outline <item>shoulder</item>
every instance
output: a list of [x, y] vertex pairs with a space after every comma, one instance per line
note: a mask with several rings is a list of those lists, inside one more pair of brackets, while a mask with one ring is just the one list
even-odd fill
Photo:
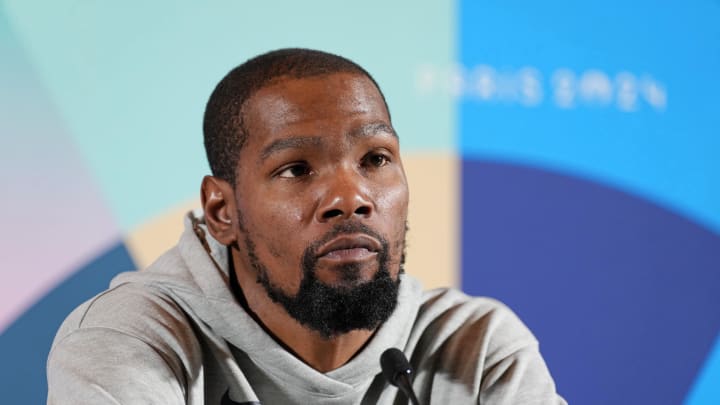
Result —
[[180, 285], [189, 284], [184, 264], [176, 246], [166, 252], [145, 270], [121, 273], [112, 280], [110, 288], [81, 304], [67, 316], [56, 334], [53, 348], [70, 334], [83, 334], [91, 330], [95, 332], [104, 331], [108, 334], [122, 334], [149, 342], [161, 342], [176, 339], [177, 334], [184, 338], [185, 333], [190, 327], [189, 319], [174, 297], [173, 289]]
[[512, 353], [527, 347], [537, 348], [537, 341], [530, 331], [510, 308], [498, 300], [487, 297], [472, 297], [455, 289], [443, 288], [424, 292], [414, 330], [421, 343], [427, 345], [443, 346], [445, 353], [456, 352], [460, 355], [474, 348], [478, 353], [482, 353], [484, 360], [489, 362], [506, 357]]
[[441, 322], [448, 328], [459, 327], [470, 322], [481, 322], [494, 331], [498, 328], [510, 328], [517, 329], [517, 333], [531, 335], [529, 331], [511, 309], [501, 301], [488, 297], [474, 297], [452, 288], [440, 288], [424, 292], [419, 311], [419, 317], [425, 322]]
[[432, 391], [432, 396], [455, 399], [459, 402], [543, 404], [566, 404], [555, 392], [555, 386], [539, 350], [538, 342], [530, 331], [516, 315], [506, 305], [495, 299], [484, 297], [472, 297], [453, 289], [437, 289], [425, 293], [413, 328], [412, 345], [412, 356], [417, 362], [418, 377], [424, 378]]
[[199, 350], [188, 323], [179, 307], [167, 297], [143, 286], [130, 284], [122, 284], [102, 293], [83, 304], [70, 314], [61, 327], [53, 343], [47, 363], [48, 393], [48, 404], [87, 403], [184, 403], [188, 384], [198, 363]]
[[179, 305], [169, 296], [158, 289], [138, 283], [122, 283], [96, 296], [77, 307], [65, 320], [57, 333], [52, 346], [49, 360], [56, 358], [57, 354], [79, 344], [88, 355], [105, 351], [109, 345], [115, 345], [114, 350], [122, 351], [124, 346], [128, 352], [136, 353], [144, 351], [151, 352], [177, 373], [191, 366], [193, 353], [199, 352], [198, 343], [189, 319]]
[[182, 323], [184, 316], [180, 307], [168, 296], [160, 290], [147, 285], [136, 283], [121, 283], [99, 294], [80, 305], [67, 316], [55, 339], [61, 339], [64, 335], [78, 330], [92, 328], [105, 328], [114, 329], [133, 335], [147, 333], [153, 325], [170, 320]]

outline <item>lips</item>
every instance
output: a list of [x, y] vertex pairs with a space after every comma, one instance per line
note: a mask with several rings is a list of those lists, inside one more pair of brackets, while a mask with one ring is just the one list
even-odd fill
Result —
[[318, 258], [334, 259], [338, 260], [345, 259], [353, 260], [354, 259], [361, 259], [367, 256], [373, 255], [382, 249], [382, 245], [378, 240], [370, 236], [362, 234], [356, 234], [354, 235], [344, 235], [333, 239], [321, 246], [317, 253]]

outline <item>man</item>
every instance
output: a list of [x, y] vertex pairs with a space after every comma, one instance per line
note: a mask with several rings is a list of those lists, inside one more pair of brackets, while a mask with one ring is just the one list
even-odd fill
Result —
[[48, 361], [49, 404], [115, 403], [120, 404], [390, 404], [408, 400], [382, 377], [378, 358], [387, 348], [398, 347], [406, 353], [415, 371], [413, 386], [421, 403], [562, 404], [532, 335], [507, 308], [488, 298], [472, 298], [450, 289], [422, 292], [417, 282], [403, 272], [408, 192], [399, 146], [384, 97], [372, 77], [358, 65], [338, 56], [312, 50], [288, 49], [263, 54], [234, 69], [218, 85], [208, 101], [204, 124], [205, 145], [213, 175], [204, 178], [201, 186], [202, 213], [190, 213], [180, 242], [144, 271], [119, 275], [108, 290], [76, 309], [59, 330]]

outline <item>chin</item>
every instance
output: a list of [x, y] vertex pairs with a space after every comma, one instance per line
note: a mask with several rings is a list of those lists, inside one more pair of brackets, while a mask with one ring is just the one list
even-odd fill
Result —
[[317, 269], [315, 275], [319, 282], [333, 288], [345, 288], [349, 289], [372, 281], [379, 270], [377, 263], [370, 264], [352, 263], [347, 263], [324, 268]]

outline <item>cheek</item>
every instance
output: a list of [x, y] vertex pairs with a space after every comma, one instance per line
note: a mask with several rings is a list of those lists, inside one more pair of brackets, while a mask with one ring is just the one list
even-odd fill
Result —
[[274, 235], [281, 234], [280, 230], [289, 229], [297, 229], [298, 224], [303, 220], [302, 204], [295, 198], [289, 198], [286, 196], [270, 196], [263, 194], [265, 196], [256, 198], [249, 202], [245, 208], [247, 212], [246, 220], [250, 221], [255, 229], [260, 231], [263, 235]]
[[378, 211], [382, 213], [380, 216], [386, 227], [385, 230], [396, 256], [400, 255], [404, 246], [406, 227], [409, 193], [407, 188], [404, 184], [402, 187], [396, 187], [388, 189], [376, 200]]
[[407, 216], [409, 193], [407, 187], [403, 182], [401, 186], [385, 188], [383, 193], [379, 194], [376, 199], [376, 204], [378, 211], [385, 213], [384, 216], [390, 216], [386, 219], [393, 221], [390, 223], [401, 222], [404, 229], [404, 222]]
[[286, 200], [282, 201], [274, 200], [276, 201], [270, 201], [266, 204], [265, 213], [263, 220], [265, 224], [271, 223], [284, 228], [296, 229], [303, 220], [304, 214], [301, 208], [301, 204], [296, 202]]
[[300, 228], [303, 218], [303, 213], [299, 204], [294, 201], [275, 198], [253, 204], [253, 208], [249, 214], [253, 218], [248, 225], [248, 232], [254, 240], [259, 255], [263, 255], [264, 250], [285, 265], [294, 264], [298, 261], [304, 247], [300, 242], [299, 238], [294, 237]]

